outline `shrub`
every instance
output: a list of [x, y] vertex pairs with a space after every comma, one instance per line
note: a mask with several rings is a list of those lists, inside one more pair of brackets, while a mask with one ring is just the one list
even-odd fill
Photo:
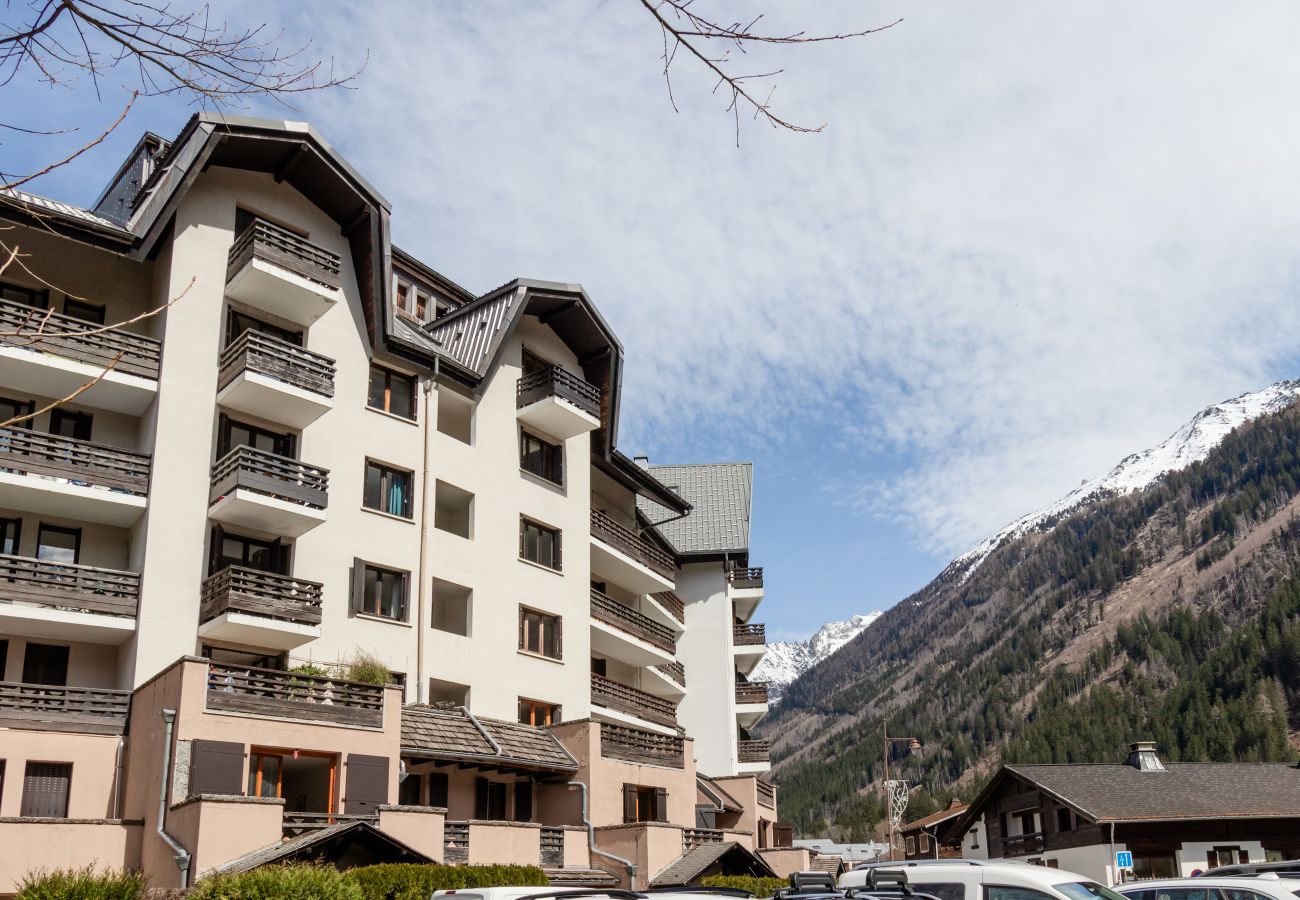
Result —
[[388, 684], [392, 679], [390, 671], [382, 661], [375, 656], [361, 651], [355, 651], [348, 661], [343, 676], [347, 680], [368, 684], [383, 686]]
[[771, 897], [777, 890], [790, 887], [786, 879], [749, 876], [732, 876], [714, 875], [707, 876], [700, 881], [702, 885], [708, 887], [728, 888], [744, 890], [750, 892], [754, 897], [761, 898]]
[[49, 871], [39, 871], [27, 874], [21, 881], [15, 900], [138, 900], [143, 896], [146, 878], [141, 871], [96, 870], [93, 864], [80, 869]]
[[433, 891], [488, 886], [548, 886], [548, 881], [542, 870], [536, 866], [492, 865], [456, 866], [394, 863], [361, 867], [350, 870], [347, 874], [359, 887], [364, 900], [427, 900]]
[[295, 864], [283, 866], [269, 866], [237, 874], [215, 876], [201, 880], [189, 896], [188, 900], [367, 900], [357, 882], [346, 874], [326, 865]]

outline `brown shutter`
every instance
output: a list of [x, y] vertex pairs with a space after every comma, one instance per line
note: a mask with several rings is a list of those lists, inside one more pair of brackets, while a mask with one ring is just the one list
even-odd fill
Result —
[[26, 766], [20, 815], [24, 817], [67, 818], [69, 788], [72, 768], [72, 764], [27, 762]]
[[519, 607], [518, 630], [518, 649], [525, 649], [525, 609], [521, 606]]
[[377, 814], [377, 807], [388, 803], [388, 785], [389, 757], [357, 754], [349, 754], [346, 759], [346, 777], [343, 813], [351, 815], [366, 815]]
[[365, 562], [359, 558], [354, 558], [351, 577], [350, 615], [355, 615], [364, 610]]
[[633, 823], [637, 821], [637, 789], [635, 785], [629, 784], [623, 784], [623, 818], [625, 823]]
[[533, 816], [532, 807], [533, 787], [530, 782], [522, 781], [515, 784], [514, 819], [520, 822], [530, 822]]
[[245, 747], [244, 743], [206, 740], [194, 740], [191, 744], [189, 785], [189, 796], [193, 797], [202, 794], [242, 795], [245, 791], [244, 772]]
[[554, 533], [554, 568], [557, 570], [562, 570], [562, 532], [557, 529]]
[[519, 558], [527, 558], [525, 555], [525, 535], [526, 523], [523, 517], [521, 515], [519, 527]]
[[446, 773], [432, 773], [428, 775], [429, 785], [429, 806], [446, 808], [448, 804], [448, 788], [449, 780]]
[[654, 788], [654, 821], [659, 822], [667, 822], [667, 792], [665, 788], [659, 787]]
[[222, 525], [217, 525], [212, 528], [210, 536], [210, 553], [208, 574], [215, 574], [220, 568], [221, 551], [225, 533]]
[[489, 805], [489, 780], [483, 777], [478, 777], [475, 781], [475, 813], [474, 818], [481, 820], [486, 820], [490, 819]]
[[554, 620], [555, 642], [556, 659], [563, 659], [562, 633], [562, 617], [556, 616]]

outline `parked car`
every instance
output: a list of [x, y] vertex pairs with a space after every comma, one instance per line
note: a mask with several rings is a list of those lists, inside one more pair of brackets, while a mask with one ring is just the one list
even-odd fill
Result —
[[590, 888], [565, 888], [526, 886], [495, 886], [438, 890], [433, 892], [430, 899], [451, 898], [455, 900], [643, 900], [644, 895], [620, 889]]
[[1190, 878], [1138, 881], [1119, 886], [1115, 889], [1129, 900], [1296, 900], [1300, 895], [1300, 880], [1282, 879], [1275, 873], [1262, 873], [1251, 876], [1215, 876], [1207, 874]]
[[942, 900], [1127, 900], [1114, 891], [1084, 876], [1064, 870], [1015, 862], [948, 859], [865, 864], [843, 874], [838, 883], [841, 890], [854, 896], [869, 896], [883, 900], [921, 893]]
[[1290, 860], [1277, 862], [1249, 863], [1215, 867], [1201, 873], [1201, 876], [1218, 877], [1241, 876], [1251, 876], [1271, 872], [1282, 878], [1293, 878], [1300, 879], [1300, 860]]

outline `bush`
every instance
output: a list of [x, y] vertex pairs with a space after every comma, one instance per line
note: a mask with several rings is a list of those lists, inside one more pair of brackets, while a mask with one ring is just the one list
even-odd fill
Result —
[[270, 866], [232, 875], [219, 875], [201, 880], [189, 896], [188, 900], [367, 900], [358, 884], [346, 874], [326, 865], [295, 864], [283, 866]]
[[785, 879], [748, 876], [731, 876], [715, 875], [705, 877], [700, 881], [703, 886], [710, 887], [740, 889], [747, 891], [757, 898], [765, 898], [773, 896], [775, 891], [789, 887], [789, 883]]
[[347, 874], [359, 888], [365, 900], [428, 900], [432, 891], [476, 887], [503, 886], [548, 886], [548, 881], [542, 870], [536, 866], [495, 865], [455, 866], [393, 863], [361, 867], [350, 870]]
[[386, 664], [375, 656], [361, 651], [355, 651], [348, 661], [343, 676], [347, 680], [368, 684], [382, 686], [387, 685], [392, 679], [392, 675]]
[[32, 872], [24, 876], [14, 900], [138, 900], [143, 896], [146, 879], [141, 871], [119, 871], [107, 869], [99, 873], [93, 864], [80, 869]]

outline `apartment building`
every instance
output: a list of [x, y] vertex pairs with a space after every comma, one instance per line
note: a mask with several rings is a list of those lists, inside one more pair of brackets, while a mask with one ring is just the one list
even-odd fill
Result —
[[0, 421], [37, 414], [0, 430], [0, 818], [0, 895], [31, 868], [99, 863], [144, 868], [161, 887], [327, 845], [344, 830], [371, 833], [374, 846], [443, 862], [519, 862], [544, 865], [558, 883], [645, 883], [691, 871], [787, 869], [799, 861], [773, 844], [777, 807], [764, 748], [746, 733], [766, 709], [765, 689], [744, 680], [763, 653], [762, 627], [749, 622], [762, 596], [762, 571], [748, 567], [749, 466], [645, 467], [617, 449], [623, 347], [581, 285], [517, 279], [477, 297], [390, 243], [390, 204], [307, 124], [197, 115], [170, 142], [147, 134], [88, 209], [17, 191], [0, 198], [7, 242], [27, 255], [0, 276]]

